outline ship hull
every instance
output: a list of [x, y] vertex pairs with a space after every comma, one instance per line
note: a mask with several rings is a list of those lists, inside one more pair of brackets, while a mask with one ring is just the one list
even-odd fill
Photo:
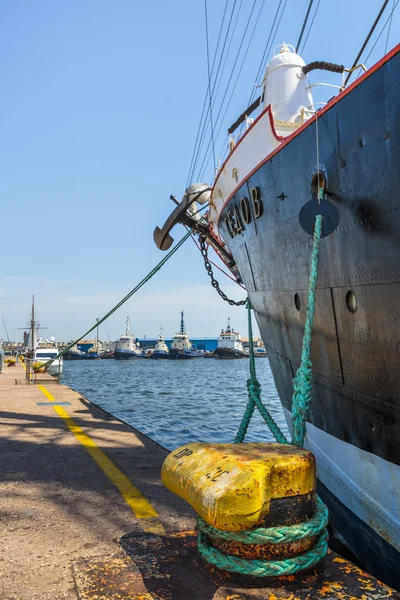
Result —
[[150, 358], [156, 360], [164, 359], [168, 359], [168, 352], [164, 351], [156, 350], [151, 354]]
[[82, 355], [68, 352], [67, 352], [63, 355], [63, 359], [66, 360], [81, 360], [87, 358], [87, 357]]
[[[328, 197], [340, 212], [340, 223], [335, 232], [321, 241], [319, 274], [312, 345], [313, 389], [306, 444], [316, 455], [322, 495], [330, 508], [332, 524], [361, 564], [377, 577], [395, 588], [400, 589], [400, 454], [398, 443], [400, 432], [400, 370], [398, 366], [400, 343], [400, 101], [400, 57], [398, 49], [321, 111], [318, 120], [319, 164], [316, 160], [316, 123], [311, 122], [259, 164], [223, 207], [219, 227], [244, 281], [268, 355], [276, 386], [290, 425], [293, 378], [299, 366], [306, 311], [311, 250], [310, 237], [299, 225], [300, 208], [315, 194], [311, 180], [318, 169], [327, 180]], [[250, 197], [253, 189], [258, 189], [263, 206], [262, 214], [248, 223], [232, 237], [228, 227], [242, 197]]]
[[139, 355], [129, 350], [118, 350], [118, 349], [114, 351], [114, 358], [117, 360], [135, 360], [141, 358], [141, 355]]
[[177, 360], [175, 359], [185, 360], [198, 358], [202, 358], [204, 357], [204, 353], [199, 352], [190, 350], [178, 349], [170, 349], [169, 354], [167, 358]]
[[231, 359], [246, 358], [247, 355], [243, 352], [236, 349], [226, 348], [217, 348], [214, 352], [215, 357], [219, 359]]

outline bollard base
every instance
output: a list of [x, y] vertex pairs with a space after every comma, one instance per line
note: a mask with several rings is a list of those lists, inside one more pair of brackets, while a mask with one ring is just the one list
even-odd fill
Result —
[[[355, 600], [370, 598], [381, 600], [389, 598], [400, 599], [400, 595], [331, 551], [316, 567], [299, 575], [271, 580], [242, 580], [207, 565], [197, 551], [197, 533], [190, 531], [162, 535], [146, 534], [129, 534], [120, 539], [120, 544], [125, 553], [125, 559], [116, 563], [100, 558], [74, 563], [75, 578], [80, 600], [116, 600], [122, 598], [169, 600], [249, 600], [264, 600], [269, 597], [284, 600], [306, 600], [312, 599], [341, 600], [348, 598]], [[117, 568], [111, 569], [110, 564]]]

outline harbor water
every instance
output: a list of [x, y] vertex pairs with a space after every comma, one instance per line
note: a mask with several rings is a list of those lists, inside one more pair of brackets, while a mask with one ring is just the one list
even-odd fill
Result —
[[[164, 447], [171, 450], [190, 441], [232, 442], [237, 431], [248, 400], [246, 383], [249, 376], [249, 361], [245, 359], [222, 360], [208, 359], [196, 359], [180, 361], [138, 359], [131, 361], [99, 360], [87, 361], [65, 361], [61, 382], [73, 388], [89, 400], [143, 433]], [[257, 359], [256, 364], [257, 376], [262, 388], [262, 400], [286, 435], [288, 430], [267, 359]], [[256, 408], [245, 441], [275, 441]]]

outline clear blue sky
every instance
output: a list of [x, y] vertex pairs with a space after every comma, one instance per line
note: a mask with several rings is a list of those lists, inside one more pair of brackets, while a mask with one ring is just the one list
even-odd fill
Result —
[[[76, 337], [131, 289], [164, 255], [155, 248], [152, 237], [155, 225], [161, 225], [173, 207], [168, 195], [183, 194], [207, 82], [203, 0], [180, 0], [141, 2], [134, 0], [71, 0], [64, 2], [37, 0], [2, 0], [0, 11], [1, 94], [0, 99], [1, 140], [0, 173], [2, 205], [0, 227], [2, 256], [0, 286], [0, 309], [12, 339], [22, 335], [18, 330], [29, 317], [31, 294], [36, 295], [37, 315], [50, 334], [65, 340]], [[245, 309], [227, 306], [211, 287], [198, 251], [190, 240], [160, 273], [101, 328], [100, 337], [115, 339], [124, 329], [125, 314], [130, 314], [136, 335], [156, 336], [161, 324], [169, 337], [179, 326], [179, 311], [184, 307], [189, 335], [215, 336], [229, 315], [242, 334], [247, 334]], [[350, 66], [379, 9], [381, 1], [322, 0], [303, 55], [305, 61], [326, 60]], [[246, 107], [278, 0], [266, 0], [243, 70], [216, 145], [218, 156], [228, 126]], [[274, 43], [296, 43], [309, 0], [288, 0]], [[216, 106], [217, 111], [254, 0], [237, 1], [235, 15], [240, 11]], [[210, 53], [212, 58], [226, 0], [209, 0]], [[236, 74], [263, 0], [257, 0], [248, 32], [233, 79]], [[398, 42], [400, 8], [394, 14], [388, 50]], [[385, 52], [386, 30], [368, 61], [369, 67]], [[224, 289], [237, 300], [245, 295], [221, 275]], [[380, 30], [380, 25], [363, 58], [365, 59]], [[184, 234], [178, 227], [173, 233], [177, 240]], [[211, 181], [213, 171], [209, 167], [205, 179]], [[229, 14], [235, 1], [229, 0]]]

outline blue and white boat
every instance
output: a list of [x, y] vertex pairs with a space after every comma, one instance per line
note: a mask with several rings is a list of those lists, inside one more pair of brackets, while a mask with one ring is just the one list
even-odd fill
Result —
[[163, 336], [163, 331], [161, 327], [157, 342], [153, 351], [150, 357], [150, 358], [155, 359], [166, 359], [168, 358], [169, 350], [167, 345]]
[[181, 310], [181, 320], [180, 331], [174, 335], [169, 354], [169, 359], [185, 359], [200, 358], [204, 357], [204, 351], [199, 351], [194, 348], [188, 337], [185, 330], [184, 319], [184, 314]]
[[120, 360], [130, 360], [139, 358], [143, 357], [143, 353], [138, 343], [136, 343], [134, 337], [130, 332], [130, 319], [128, 316], [126, 319], [126, 329], [125, 334], [122, 335], [116, 343], [114, 354], [115, 359]]

